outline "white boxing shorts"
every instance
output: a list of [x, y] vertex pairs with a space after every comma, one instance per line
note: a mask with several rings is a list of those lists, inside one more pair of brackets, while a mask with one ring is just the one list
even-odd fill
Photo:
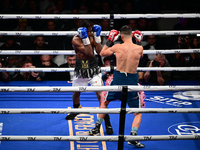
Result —
[[102, 86], [103, 84], [102, 78], [102, 74], [100, 73], [96, 75], [95, 74], [92, 78], [88, 78], [76, 77], [76, 74], [73, 75], [73, 81], [72, 86], [88, 86], [89, 83], [91, 86]]

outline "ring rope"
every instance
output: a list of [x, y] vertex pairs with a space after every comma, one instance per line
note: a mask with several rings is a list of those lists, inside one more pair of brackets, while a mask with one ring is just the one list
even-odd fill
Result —
[[[121, 92], [123, 87], [124, 86], [71, 86], [73, 87], [65, 86], [28, 86], [22, 87], [14, 86], [0, 86], [0, 92], [75, 92], [79, 91], [82, 92], [107, 91], [114, 91]], [[187, 91], [192, 90], [196, 91], [200, 90], [200, 86], [199, 85], [189, 86], [177, 86], [173, 85], [157, 86], [143, 85], [145, 86], [128, 86], [128, 91]]]
[[[0, 31], [0, 35], [5, 36], [73, 36], [78, 34], [78, 32], [76, 31], [19, 31]], [[142, 31], [142, 33], [144, 36], [149, 35], [185, 35], [200, 34], [200, 30], [176, 30], [171, 31]], [[101, 34], [101, 36], [108, 36], [109, 32], [110, 31], [102, 31]]]
[[[110, 19], [110, 14], [66, 14], [68, 15], [64, 14], [31, 14], [33, 15], [29, 14], [28, 15], [24, 14], [1, 14], [0, 17], [0, 19], [25, 19], [23, 18], [30, 19]], [[176, 13], [172, 14], [113, 14], [115, 20], [116, 19], [122, 19], [139, 18], [150, 18], [148, 19], [155, 18], [200, 18], [200, 14], [198, 13]]]
[[[34, 136], [36, 135], [23, 136], [1, 135], [0, 137], [0, 141], [117, 141], [119, 140], [119, 136]], [[156, 135], [138, 136], [133, 136], [128, 135], [124, 136], [124, 141], [128, 141], [135, 140], [144, 141], [163, 140], [199, 140], [200, 138], [200, 136], [198, 135]]]
[[[12, 54], [19, 55], [41, 55], [46, 54], [53, 55], [57, 54], [55, 55], [74, 55], [76, 54], [74, 50], [0, 50], [0, 55], [14, 55]], [[168, 54], [185, 53], [200, 53], [200, 49], [170, 49], [168, 50], [143, 50], [143, 54]], [[95, 54], [96, 55], [97, 55], [96, 51]]]
[[[35, 109], [29, 108], [31, 109], [23, 108], [3, 108], [1, 109], [0, 110], [0, 114], [63, 114], [74, 113], [93, 114], [100, 114], [98, 113], [105, 114], [119, 114], [121, 109], [122, 108], [111, 108], [103, 109], [105, 108], [99, 109], [81, 109], [75, 108], [69, 109], [51, 108], [39, 108]], [[200, 108], [126, 108], [126, 114], [139, 113], [200, 113]]]
[[[37, 72], [73, 72], [74, 70], [74, 68], [0, 68], [0, 72], [34, 72], [32, 71]], [[138, 66], [137, 71], [199, 71], [200, 69], [200, 67], [139, 67]], [[101, 67], [101, 71], [110, 71], [110, 67]]]

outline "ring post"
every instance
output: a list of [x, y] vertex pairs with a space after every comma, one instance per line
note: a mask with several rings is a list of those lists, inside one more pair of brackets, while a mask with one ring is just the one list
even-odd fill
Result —
[[120, 113], [119, 128], [119, 137], [118, 146], [118, 150], [123, 150], [124, 142], [124, 127], [125, 123], [126, 111], [126, 106], [128, 91], [128, 86], [123, 86], [122, 89], [122, 94], [121, 109]]

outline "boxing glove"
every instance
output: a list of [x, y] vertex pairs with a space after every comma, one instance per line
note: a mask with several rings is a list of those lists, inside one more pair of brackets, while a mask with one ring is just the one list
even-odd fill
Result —
[[137, 30], [133, 32], [132, 35], [136, 40], [139, 44], [143, 39], [143, 36], [141, 32], [138, 30]]
[[102, 28], [100, 25], [94, 25], [92, 31], [93, 29], [93, 32], [96, 44], [97, 43], [101, 43], [101, 37], [100, 36]]
[[107, 47], [109, 47], [114, 43], [112, 42], [116, 41], [119, 37], [120, 36], [119, 31], [115, 30], [111, 30], [109, 33], [108, 38], [106, 44]]
[[78, 30], [78, 34], [81, 38], [84, 44], [85, 45], [89, 45], [90, 43], [90, 41], [87, 34], [87, 28], [85, 27], [82, 27], [78, 28], [77, 32]]

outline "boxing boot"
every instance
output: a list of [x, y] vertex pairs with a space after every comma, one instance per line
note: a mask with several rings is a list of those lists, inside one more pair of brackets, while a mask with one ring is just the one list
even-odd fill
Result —
[[96, 123], [96, 124], [95, 128], [94, 128], [89, 131], [89, 135], [96, 136], [98, 136], [100, 134], [100, 130], [101, 124], [100, 123]]
[[[68, 120], [72, 120], [80, 113], [71, 113], [67, 116], [66, 117], [65, 119]], [[81, 104], [80, 106], [79, 104], [78, 108], [82, 108]], [[75, 108], [76, 108], [76, 107], [75, 106]]]
[[[138, 148], [144, 148], [145, 146], [146, 145], [142, 144], [138, 141], [128, 141], [128, 144], [131, 145], [132, 145]], [[137, 133], [132, 131], [131, 130], [131, 134], [129, 135], [137, 136]]]
[[108, 135], [112, 135], [113, 133], [113, 129], [110, 122], [110, 118], [108, 114], [106, 114], [104, 119], [105, 123], [106, 132]]

